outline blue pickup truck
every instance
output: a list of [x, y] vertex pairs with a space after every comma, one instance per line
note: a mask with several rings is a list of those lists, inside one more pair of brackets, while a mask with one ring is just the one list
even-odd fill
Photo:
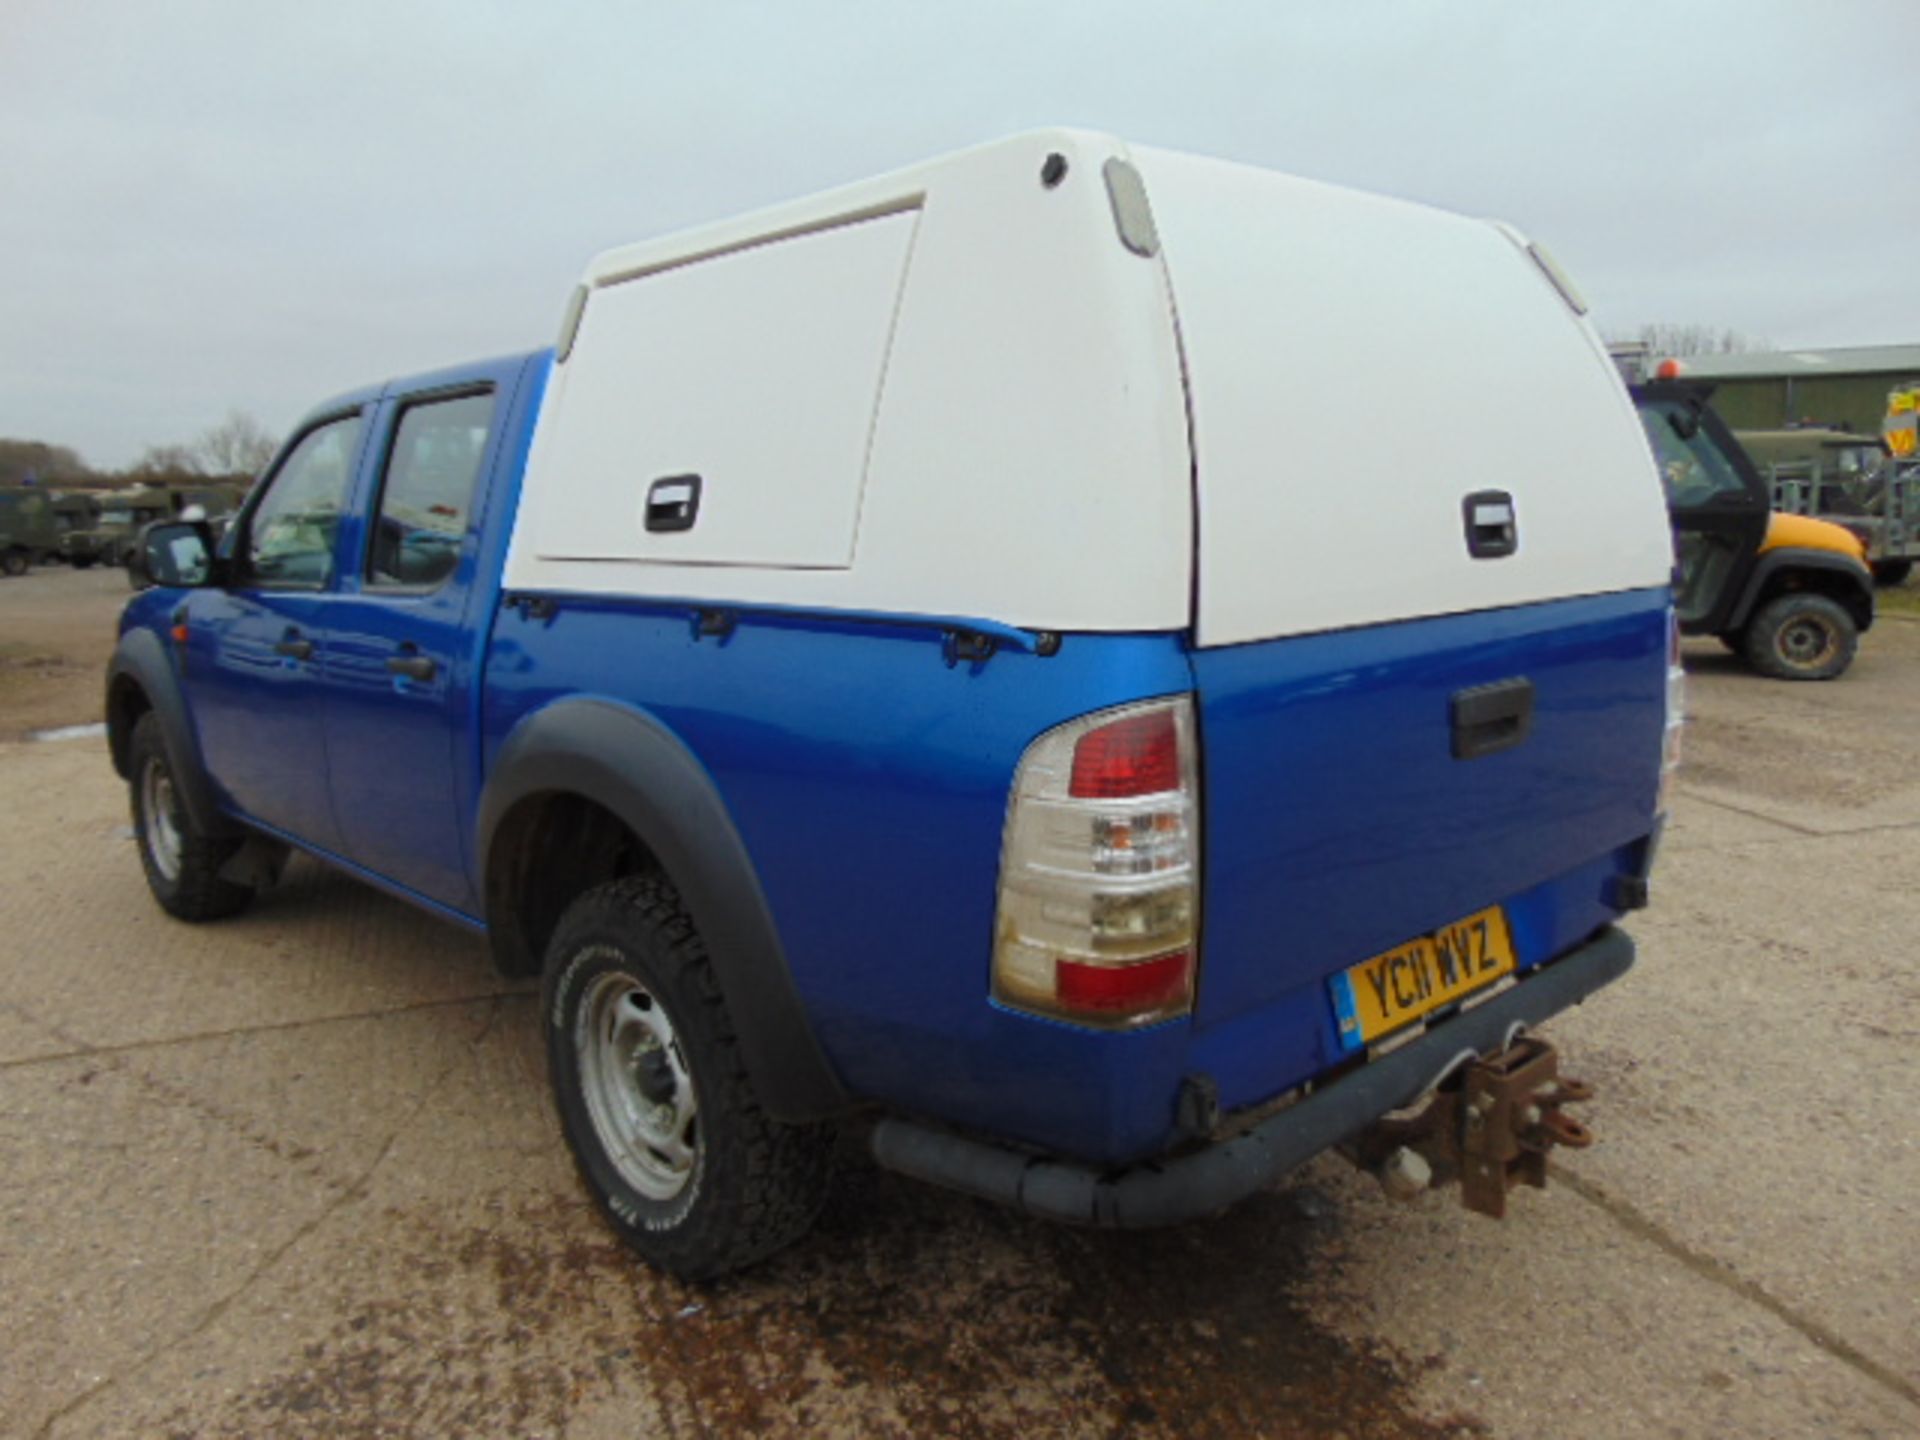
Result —
[[[1511, 1184], [1541, 1181], [1547, 1147], [1586, 1141], [1537, 1024], [1626, 972], [1634, 949], [1614, 921], [1643, 903], [1678, 735], [1679, 695], [1662, 494], [1633, 411], [1568, 279], [1511, 228], [1264, 172], [1058, 131], [1018, 137], [744, 218], [597, 256], [566, 308], [556, 347], [395, 381], [330, 400], [299, 423], [223, 537], [181, 521], [146, 531], [106, 690], [112, 763], [128, 783], [145, 879], [168, 914], [208, 922], [246, 906], [297, 848], [485, 937], [503, 973], [539, 978], [557, 1112], [589, 1194], [642, 1257], [689, 1278], [744, 1266], [803, 1234], [824, 1197], [837, 1133], [858, 1124], [879, 1164], [1069, 1222], [1138, 1227], [1211, 1214], [1336, 1145], [1404, 1194], [1458, 1178], [1468, 1204], [1498, 1215]], [[1431, 445], [1355, 447], [1385, 405]]]

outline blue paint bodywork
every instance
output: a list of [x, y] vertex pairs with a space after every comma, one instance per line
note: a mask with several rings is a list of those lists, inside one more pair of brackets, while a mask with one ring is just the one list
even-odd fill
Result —
[[[705, 768], [752, 857], [816, 1037], [852, 1096], [1094, 1162], [1121, 1163], [1168, 1147], [1183, 1077], [1208, 1074], [1229, 1109], [1262, 1103], [1342, 1062], [1328, 980], [1346, 966], [1491, 903], [1505, 903], [1523, 968], [1560, 954], [1609, 921], [1608, 880], [1641, 869], [1653, 820], [1666, 659], [1667, 592], [1639, 591], [1196, 652], [1185, 633], [1069, 635], [1047, 656], [1030, 634], [980, 619], [730, 610], [724, 635], [702, 635], [696, 617], [713, 602], [551, 595], [535, 608], [500, 594], [505, 549], [550, 356], [537, 352], [361, 391], [315, 413], [362, 412], [366, 430], [331, 587], [315, 595], [150, 590], [130, 602], [122, 625], [164, 628], [184, 605], [191, 639], [176, 661], [225, 808], [449, 918], [482, 924], [474, 829], [484, 779], [513, 729], [554, 701], [588, 695], [645, 713], [675, 733]], [[1198, 1006], [1192, 1017], [1121, 1035], [1095, 1032], [998, 1008], [987, 998], [1001, 841], [1010, 782], [1025, 746], [1054, 725], [1113, 704], [1195, 693], [1203, 774], [1203, 895]], [[367, 525], [398, 411], [409, 397], [478, 384], [498, 396], [477, 502], [453, 578], [430, 594], [370, 594], [362, 584]], [[1533, 734], [1517, 749], [1464, 762], [1449, 753], [1449, 697], [1460, 688], [1523, 676], [1535, 683]], [[291, 603], [318, 647], [310, 662], [280, 663], [270, 647]], [[439, 662], [425, 683], [389, 675], [385, 660], [406, 645]], [[1000, 647], [984, 662], [955, 657], [956, 625], [994, 636]]]

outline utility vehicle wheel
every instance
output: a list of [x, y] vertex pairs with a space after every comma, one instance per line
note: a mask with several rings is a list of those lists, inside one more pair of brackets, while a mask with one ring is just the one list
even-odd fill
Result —
[[8, 577], [16, 577], [26, 574], [30, 566], [30, 557], [24, 549], [12, 548], [0, 553], [0, 568]]
[[77, 555], [70, 557], [69, 564], [76, 569], [88, 569], [95, 563], [94, 557], [90, 555]]
[[145, 876], [156, 901], [171, 915], [187, 921], [211, 920], [239, 912], [252, 900], [255, 890], [220, 878], [219, 871], [241, 843], [231, 838], [208, 836], [195, 827], [179, 792], [157, 718], [149, 712], [138, 721], [130, 739], [131, 801], [133, 825]]
[[1775, 678], [1799, 680], [1826, 680], [1845, 672], [1857, 649], [1858, 635], [1853, 619], [1843, 606], [1825, 596], [1803, 592], [1781, 596], [1764, 605], [1747, 627], [1746, 656], [1756, 669]]
[[563, 915], [546, 953], [543, 996], [550, 1073], [561, 1124], [583, 1179], [615, 1231], [647, 1261], [684, 1279], [701, 1280], [744, 1267], [799, 1239], [812, 1225], [830, 1185], [832, 1127], [784, 1125], [766, 1112], [754, 1092], [706, 948], [672, 887], [660, 877], [638, 876], [609, 882], [584, 893]]
[[1876, 586], [1887, 588], [1903, 585], [1912, 572], [1913, 564], [1911, 560], [1878, 561], [1871, 567]]

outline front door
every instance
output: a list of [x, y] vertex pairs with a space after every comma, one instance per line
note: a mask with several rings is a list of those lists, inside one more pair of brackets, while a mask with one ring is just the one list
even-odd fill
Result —
[[232, 578], [226, 588], [193, 590], [184, 603], [187, 635], [184, 669], [209, 774], [238, 812], [308, 844], [333, 851], [340, 846], [327, 787], [321, 676], [341, 525], [360, 454], [363, 424], [358, 410], [318, 424], [306, 433], [271, 476], [235, 541]]
[[1666, 492], [1676, 548], [1675, 608], [1681, 625], [1688, 633], [1717, 634], [1739, 594], [1765, 535], [1770, 508], [1763, 484], [1724, 426], [1699, 397], [1684, 392], [1649, 389], [1638, 400], [1639, 412]]
[[478, 525], [477, 482], [491, 460], [489, 441], [496, 391], [489, 385], [394, 399], [383, 410], [379, 428], [386, 463], [377, 479], [355, 573], [345, 578], [332, 607], [325, 663], [327, 752], [334, 806], [348, 857], [441, 904], [473, 913], [455, 779], [455, 732], [470, 705], [472, 677], [468, 604], [473, 588]]

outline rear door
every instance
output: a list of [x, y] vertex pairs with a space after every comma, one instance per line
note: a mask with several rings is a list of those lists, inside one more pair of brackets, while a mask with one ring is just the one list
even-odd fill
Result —
[[507, 411], [517, 366], [445, 386], [388, 397], [376, 428], [376, 467], [361, 507], [354, 569], [331, 608], [326, 667], [326, 756], [345, 855], [383, 876], [457, 910], [472, 909], [454, 774], [455, 730], [466, 718], [472, 675], [471, 616], [484, 481], [497, 455], [498, 417]]
[[1676, 564], [1675, 606], [1680, 624], [1690, 633], [1717, 634], [1740, 596], [1766, 533], [1771, 508], [1766, 486], [1729, 431], [1706, 403], [1704, 394], [1681, 386], [1651, 385], [1637, 392], [1636, 403], [1666, 493], [1675, 540]]

